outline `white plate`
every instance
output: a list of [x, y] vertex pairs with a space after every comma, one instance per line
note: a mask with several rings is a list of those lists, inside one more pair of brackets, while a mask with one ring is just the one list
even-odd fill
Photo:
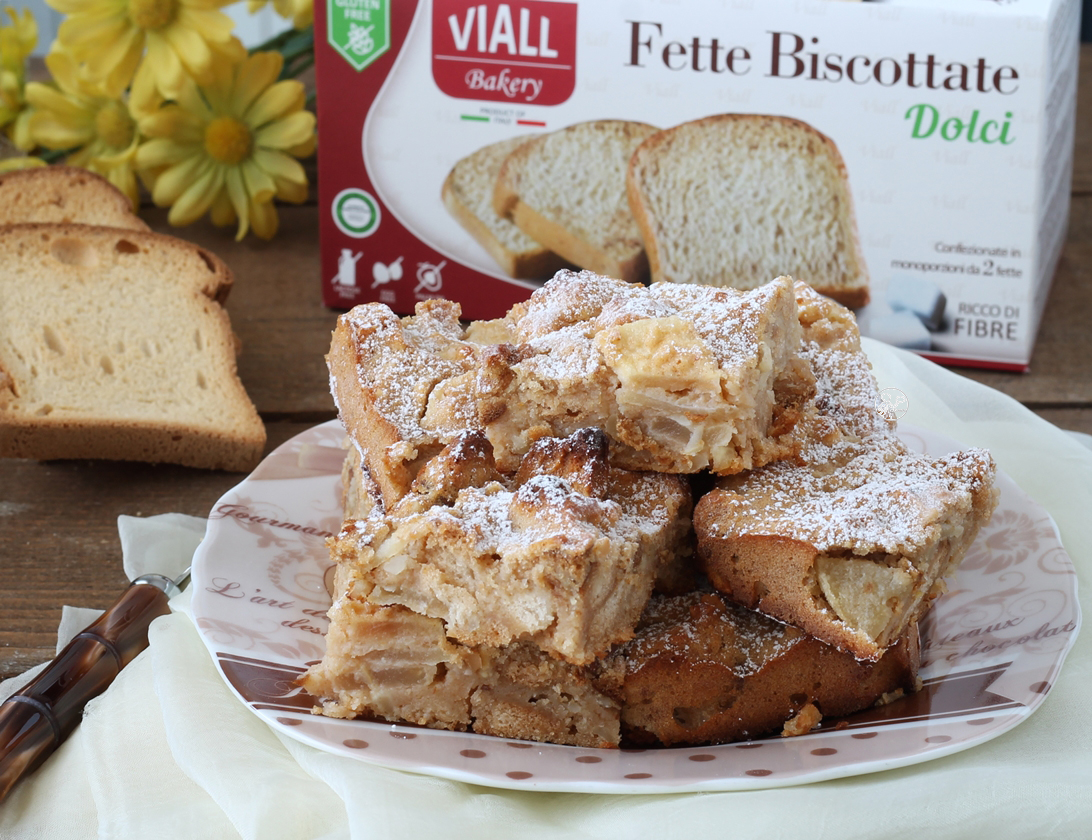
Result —
[[[831, 720], [809, 735], [716, 746], [644, 750], [593, 750], [362, 721], [341, 721], [310, 714], [312, 701], [294, 682], [305, 667], [323, 656], [329, 597], [325, 579], [330, 566], [323, 539], [340, 528], [341, 425], [336, 420], [310, 429], [277, 449], [250, 476], [216, 503], [194, 562], [192, 607], [200, 633], [227, 684], [246, 705], [279, 732], [320, 749], [385, 766], [494, 787], [527, 790], [626, 793], [740, 790], [791, 785], [860, 774], [918, 763], [975, 746], [1018, 725], [1045, 700], [1081, 625], [1075, 571], [1049, 515], [1003, 474], [998, 477], [1001, 494], [998, 509], [969, 552], [950, 587], [922, 624], [922, 675], [926, 687], [914, 697], [848, 717], [840, 729]], [[899, 432], [910, 447], [936, 456], [960, 448], [955, 442], [923, 429], [904, 427]]]

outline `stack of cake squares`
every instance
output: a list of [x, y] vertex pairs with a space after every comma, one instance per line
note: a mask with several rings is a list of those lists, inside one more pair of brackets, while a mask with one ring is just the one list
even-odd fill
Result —
[[332, 391], [347, 432], [344, 526], [328, 543], [336, 569], [326, 654], [300, 680], [323, 715], [376, 719], [586, 747], [714, 743], [810, 731], [825, 717], [839, 716], [917, 689], [918, 624], [997, 503], [990, 454], [973, 449], [936, 459], [908, 452], [886, 417], [850, 311], [786, 276], [747, 292], [693, 285], [625, 283], [585, 271], [563, 271], [501, 319], [465, 324], [452, 301], [430, 300], [402, 318], [380, 304], [362, 304], [339, 318], [328, 357]]

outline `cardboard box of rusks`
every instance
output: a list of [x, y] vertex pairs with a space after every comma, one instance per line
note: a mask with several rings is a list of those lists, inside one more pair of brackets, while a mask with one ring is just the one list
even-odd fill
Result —
[[1026, 369], [1066, 232], [1073, 151], [1080, 7], [1077, 0], [890, 0], [878, 3], [825, 0], [630, 0], [614, 4], [557, 0], [317, 0], [316, 13], [324, 302], [335, 309], [380, 300], [402, 315], [430, 296], [457, 300], [466, 319], [496, 318], [562, 268], [574, 265], [624, 279], [755, 287], [785, 273], [854, 308], [863, 333], [947, 363]]

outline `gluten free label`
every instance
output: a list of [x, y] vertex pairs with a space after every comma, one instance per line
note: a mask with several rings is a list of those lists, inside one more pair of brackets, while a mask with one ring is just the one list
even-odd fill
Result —
[[355, 70], [361, 71], [389, 49], [391, 36], [389, 0], [327, 0], [327, 37], [330, 44]]

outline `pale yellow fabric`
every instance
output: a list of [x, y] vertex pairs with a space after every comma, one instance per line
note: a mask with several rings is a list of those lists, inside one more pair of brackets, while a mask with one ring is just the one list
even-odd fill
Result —
[[[77, 734], [0, 808], [0, 838], [14, 840], [37, 838], [246, 838], [252, 840], [363, 838], [598, 838], [737, 837], [870, 839], [879, 837], [978, 838], [1088, 838], [1092, 829], [1092, 737], [1087, 710], [1092, 691], [1092, 635], [1086, 630], [1077, 640], [1052, 693], [1041, 708], [1013, 730], [985, 744], [948, 757], [892, 771], [803, 786], [742, 793], [621, 796], [508, 792], [379, 768], [347, 758], [330, 755], [276, 735], [228, 692], [188, 617], [183, 594], [176, 613], [154, 623], [150, 648], [93, 704]], [[880, 386], [899, 388], [910, 401], [904, 421], [943, 432], [967, 445], [990, 447], [1002, 468], [1055, 517], [1078, 573], [1082, 609], [1088, 614], [1092, 586], [1092, 452], [1074, 438], [1037, 418], [1011, 400], [911, 355], [868, 342]], [[127, 573], [142, 571], [141, 558], [154, 556], [157, 571], [186, 564], [203, 525], [198, 519], [156, 517], [118, 522], [125, 539]], [[196, 525], [186, 541], [179, 529]]]

